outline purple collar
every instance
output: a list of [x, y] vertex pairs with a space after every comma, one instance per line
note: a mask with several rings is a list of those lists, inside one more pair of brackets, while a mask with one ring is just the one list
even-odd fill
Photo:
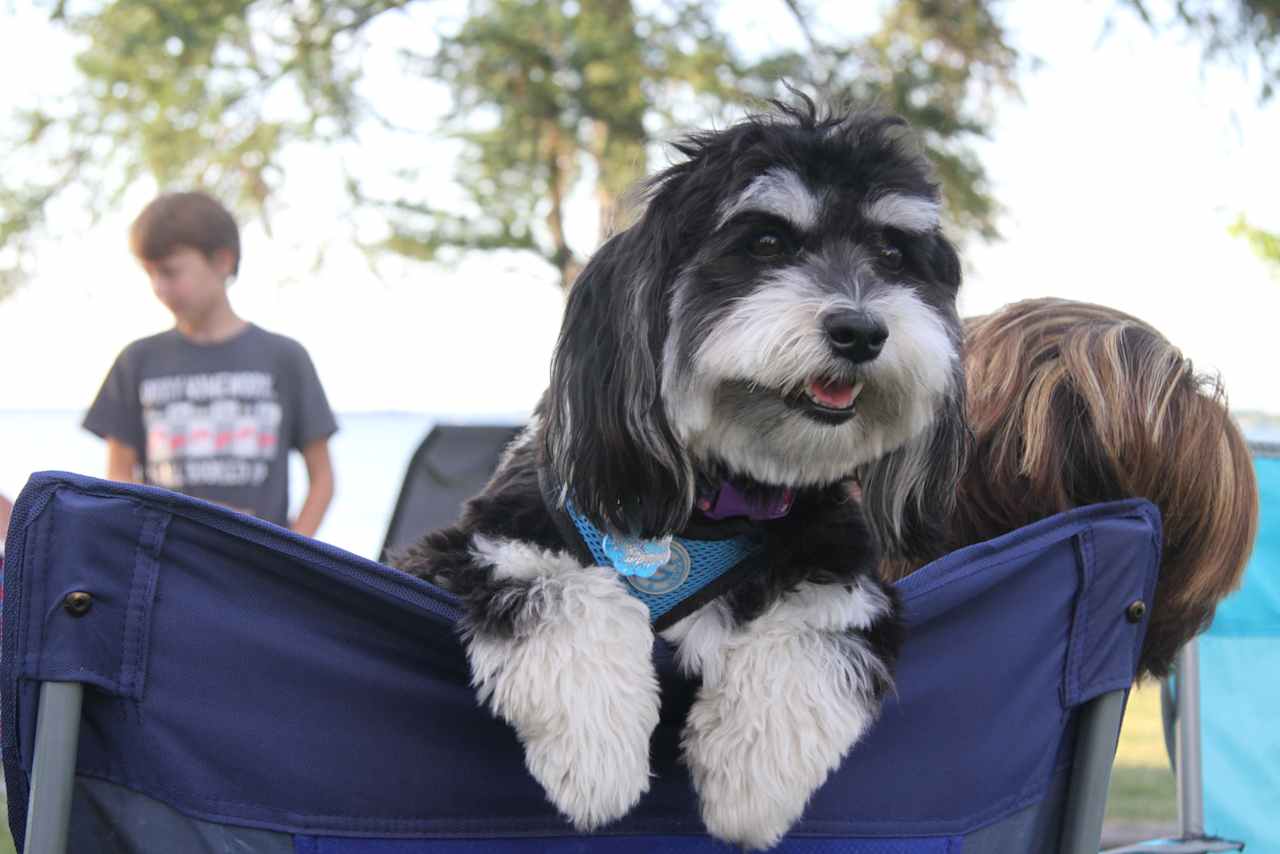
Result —
[[698, 495], [696, 502], [697, 509], [706, 517], [715, 520], [720, 520], [733, 517], [745, 517], [757, 521], [777, 519], [787, 515], [794, 501], [794, 491], [788, 487], [771, 491], [763, 501], [753, 501], [728, 482], [724, 480], [715, 493], [702, 493]]

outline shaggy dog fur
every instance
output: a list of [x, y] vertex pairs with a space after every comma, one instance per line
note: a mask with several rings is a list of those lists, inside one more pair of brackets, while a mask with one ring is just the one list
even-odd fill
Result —
[[[702, 681], [683, 738], [684, 754], [711, 834], [748, 847], [771, 847], [799, 819], [809, 798], [876, 718], [901, 641], [896, 599], [875, 571], [883, 553], [904, 557], [933, 551], [964, 453], [957, 254], [940, 232], [939, 192], [902, 119], [874, 112], [820, 116], [808, 100], [720, 131], [695, 135], [676, 146], [686, 158], [649, 181], [643, 215], [599, 249], [571, 290], [546, 396], [482, 494], [470, 501], [458, 525], [429, 535], [401, 564], [457, 593], [465, 603], [464, 637], [480, 700], [517, 730], [529, 768], [557, 808], [580, 829], [592, 829], [624, 815], [649, 788], [649, 739], [659, 719], [659, 692], [651, 652], [656, 633], [673, 643], [681, 669]], [[658, 542], [682, 533], [707, 538], [748, 530], [764, 544], [751, 569], [657, 625], [614, 567], [593, 565], [564, 516], [568, 501], [604, 532]], [[791, 509], [780, 518], [712, 519], [700, 509], [724, 484], [760, 504], [786, 495]], [[862, 486], [862, 502], [849, 500], [849, 482]]]

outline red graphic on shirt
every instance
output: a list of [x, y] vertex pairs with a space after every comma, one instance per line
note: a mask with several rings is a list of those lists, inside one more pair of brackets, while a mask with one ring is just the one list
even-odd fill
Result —
[[[169, 377], [152, 387], [149, 405], [144, 406], [144, 422], [147, 430], [146, 459], [149, 481], [175, 490], [205, 485], [230, 486], [256, 486], [265, 481], [270, 467], [277, 459], [282, 413], [272, 382], [261, 382], [261, 375], [231, 375], [213, 375], [217, 380], [181, 383]], [[251, 398], [216, 396], [219, 391], [243, 392], [250, 390]], [[198, 398], [191, 400], [183, 391]]]

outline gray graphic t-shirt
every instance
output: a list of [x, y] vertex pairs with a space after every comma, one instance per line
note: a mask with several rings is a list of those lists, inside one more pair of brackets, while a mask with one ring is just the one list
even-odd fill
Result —
[[300, 343], [251, 324], [229, 340], [212, 344], [195, 344], [175, 329], [133, 342], [119, 355], [84, 420], [84, 427], [102, 438], [112, 437], [135, 448], [142, 466], [144, 482], [229, 505], [282, 525], [288, 522], [288, 451], [333, 434], [338, 427], [310, 358]]

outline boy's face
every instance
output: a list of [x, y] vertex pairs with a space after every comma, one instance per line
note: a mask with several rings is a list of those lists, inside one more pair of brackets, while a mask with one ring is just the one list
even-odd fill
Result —
[[226, 298], [226, 281], [231, 272], [232, 260], [229, 252], [221, 250], [208, 257], [200, 250], [190, 247], [180, 247], [168, 255], [154, 260], [140, 258], [140, 263], [147, 274], [157, 298], [178, 318], [197, 318]]

